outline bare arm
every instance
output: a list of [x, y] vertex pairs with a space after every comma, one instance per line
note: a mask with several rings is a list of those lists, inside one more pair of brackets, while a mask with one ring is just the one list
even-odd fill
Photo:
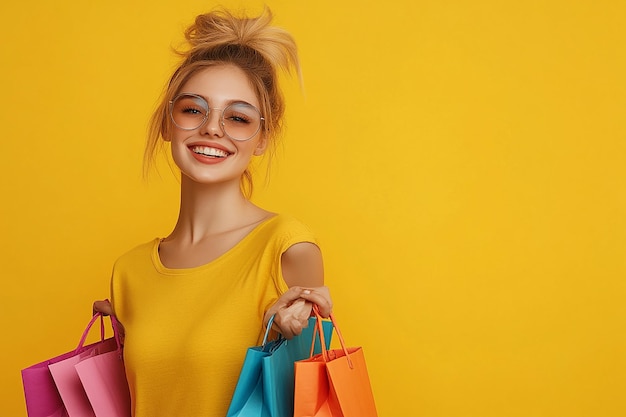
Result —
[[311, 243], [303, 242], [292, 246], [281, 256], [281, 266], [284, 279], [289, 288], [296, 286], [307, 287], [318, 287], [324, 285], [324, 275], [322, 255], [319, 247]]
[[333, 308], [328, 288], [324, 286], [324, 277], [322, 256], [319, 247], [311, 243], [304, 242], [293, 245], [282, 255], [281, 266], [284, 279], [290, 289], [280, 297], [277, 301], [267, 312], [264, 318], [265, 324], [272, 315], [276, 314], [274, 322], [284, 336], [289, 339], [301, 333], [303, 328], [307, 326], [313, 303], [318, 305], [323, 316], [327, 317]]

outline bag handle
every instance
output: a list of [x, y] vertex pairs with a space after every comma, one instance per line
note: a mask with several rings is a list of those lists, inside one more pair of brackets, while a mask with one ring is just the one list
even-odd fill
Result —
[[[101, 342], [105, 340], [104, 316], [101, 312], [97, 312], [91, 319], [83, 333], [80, 340], [75, 352], [79, 353], [80, 349], [84, 346], [86, 339], [92, 327], [99, 317], [100, 321], [100, 340]], [[115, 316], [111, 315], [110, 318], [115, 340], [119, 351], [121, 351], [123, 345], [121, 341], [121, 333], [119, 329], [119, 322]]]
[[[313, 306], [313, 310], [316, 317], [316, 331], [319, 335], [321, 344], [322, 356], [325, 363], [330, 361], [327, 347], [326, 346], [322, 323], [322, 318], [318, 306], [314, 304]], [[347, 359], [350, 369], [353, 369], [354, 367], [344, 340], [342, 336], [341, 332], [332, 313], [330, 313], [329, 317], [333, 325], [335, 331], [338, 337], [343, 351]], [[313, 344], [315, 340], [315, 332], [313, 338]]]
[[86, 328], [83, 333], [75, 351], [77, 354], [84, 345], [91, 328], [98, 318], [100, 319], [100, 331], [101, 341], [104, 341], [105, 333], [103, 314], [99, 312], [92, 316], [92, 317]]
[[272, 315], [270, 318], [266, 327], [266, 329], [262, 345], [263, 349], [264, 348], [267, 342], [268, 336], [274, 321], [275, 315]]
[[120, 325], [119, 321], [117, 319], [114, 315], [110, 315], [111, 324], [118, 349], [117, 349], [120, 353], [124, 345], [123, 344], [121, 338], [121, 333], [119, 329]]

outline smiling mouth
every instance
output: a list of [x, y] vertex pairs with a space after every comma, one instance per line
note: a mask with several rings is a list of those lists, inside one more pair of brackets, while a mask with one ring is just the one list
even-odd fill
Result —
[[195, 146], [191, 148], [191, 151], [197, 154], [209, 157], [218, 158], [226, 158], [231, 154], [223, 150], [206, 146]]

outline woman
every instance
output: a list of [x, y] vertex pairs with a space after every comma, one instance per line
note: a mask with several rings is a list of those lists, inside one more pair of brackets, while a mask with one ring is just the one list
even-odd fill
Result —
[[332, 306], [328, 290], [323, 285], [322, 257], [315, 238], [306, 226], [291, 217], [268, 212], [247, 199], [252, 185], [248, 167], [252, 159], [273, 146], [281, 127], [285, 104], [277, 84], [277, 70], [299, 69], [296, 46], [291, 36], [282, 29], [270, 26], [271, 14], [267, 11], [257, 18], [238, 18], [225, 11], [215, 11], [198, 17], [185, 34], [191, 48], [182, 54], [183, 60], [172, 76], [160, 105], [153, 116], [145, 155], [148, 165], [162, 144], [169, 143], [172, 157], [181, 172], [181, 197], [178, 221], [169, 236], [140, 245], [117, 260], [112, 275], [112, 304], [95, 302], [94, 310], [116, 315], [125, 328], [125, 361], [135, 417], [182, 416], [222, 416], [226, 414], [247, 347], [259, 344], [264, 326], [275, 313], [275, 329], [288, 338], [300, 333], [310, 315], [311, 303], [319, 304], [323, 316], [329, 316]]

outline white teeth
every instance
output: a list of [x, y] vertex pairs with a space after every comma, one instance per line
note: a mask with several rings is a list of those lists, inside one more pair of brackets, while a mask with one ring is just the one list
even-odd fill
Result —
[[206, 156], [221, 157], [226, 157], [230, 154], [222, 150], [206, 146], [194, 146], [192, 149], [193, 152], [197, 154], [201, 154]]

